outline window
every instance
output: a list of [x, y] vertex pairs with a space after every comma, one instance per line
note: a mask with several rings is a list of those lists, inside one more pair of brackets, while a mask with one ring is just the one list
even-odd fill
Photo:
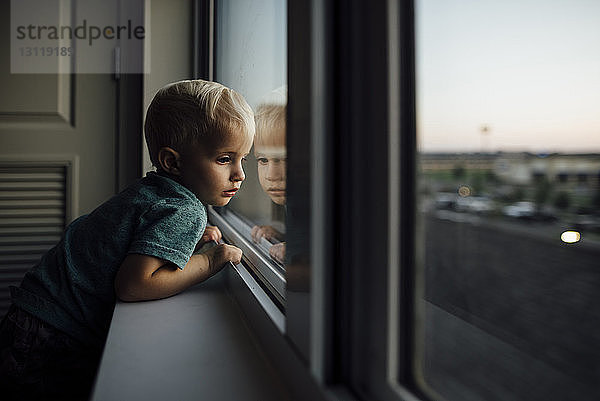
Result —
[[559, 172], [557, 175], [557, 181], [561, 182], [559, 183], [564, 183], [568, 182], [569, 177], [568, 173], [563, 172]]
[[285, 302], [286, 203], [287, 197], [286, 184], [287, 160], [286, 137], [287, 81], [287, 67], [286, 2], [272, 0], [238, 2], [215, 1], [215, 80], [229, 86], [242, 94], [255, 112], [256, 134], [253, 148], [247, 158], [245, 169], [246, 179], [236, 197], [225, 208], [213, 208], [218, 215], [229, 229], [224, 235], [243, 250], [250, 271], [279, 307], [283, 310]]
[[[261, 53], [266, 48], [286, 49], [272, 44], [276, 35], [259, 36], [271, 25], [259, 19], [278, 10], [282, 22], [287, 16], [280, 4], [218, 3], [216, 79], [241, 91], [258, 111], [261, 100], [289, 88], [286, 116], [286, 201], [283, 210], [261, 189], [256, 158], [248, 162], [247, 196], [216, 212], [259, 257], [255, 263], [265, 288], [278, 289], [268, 277], [285, 276], [285, 335], [323, 389], [341, 386], [360, 399], [401, 400], [585, 399], [599, 396], [593, 381], [598, 372], [600, 312], [596, 295], [600, 282], [597, 264], [600, 239], [597, 227], [600, 194], [595, 177], [600, 168], [597, 113], [600, 93], [595, 46], [600, 37], [595, 21], [600, 11], [593, 2], [532, 2], [520, 5], [483, 1], [409, 0], [373, 2], [350, 0], [346, 2], [288, 2], [289, 65], [272, 74], [272, 57]], [[282, 265], [269, 252], [274, 243], [252, 243], [252, 227], [285, 222], [286, 257]], [[589, 178], [585, 183], [576, 181], [581, 172]]]
[[[416, 379], [422, 391], [434, 399], [455, 400], [545, 400], [594, 399], [600, 396], [597, 380], [600, 364], [600, 269], [600, 232], [593, 226], [600, 210], [593, 201], [600, 190], [586, 183], [600, 165], [600, 96], [599, 54], [600, 32], [600, 3], [587, 1], [534, 1], [524, 2], [417, 0], [416, 5], [416, 75], [419, 221], [424, 234], [417, 240], [421, 251], [417, 268], [417, 324], [415, 342]], [[579, 185], [568, 185], [571, 174]], [[450, 166], [461, 163], [461, 171]]]

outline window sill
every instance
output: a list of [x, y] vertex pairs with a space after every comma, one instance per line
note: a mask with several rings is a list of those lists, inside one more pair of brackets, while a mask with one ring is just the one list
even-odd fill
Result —
[[185, 400], [242, 400], [247, 399], [268, 400], [354, 400], [346, 392], [324, 388], [316, 383], [304, 361], [299, 357], [285, 334], [285, 317], [244, 266], [227, 267], [210, 279], [175, 296], [162, 300], [131, 303], [117, 302], [91, 401], [106, 401], [119, 399], [152, 401], [170, 399]]
[[183, 401], [200, 399], [221, 400], [249, 399], [272, 400], [290, 399], [288, 391], [265, 359], [261, 350], [257, 348], [240, 313], [226, 291], [225, 282], [231, 268], [227, 268], [214, 277], [178, 295], [162, 300], [132, 303], [117, 302], [93, 394], [92, 401], [121, 399], [145, 401], [175, 399]]

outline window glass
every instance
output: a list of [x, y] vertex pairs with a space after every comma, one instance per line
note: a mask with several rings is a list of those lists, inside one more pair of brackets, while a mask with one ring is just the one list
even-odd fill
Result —
[[282, 269], [285, 255], [286, 173], [286, 116], [287, 94], [286, 2], [278, 0], [259, 0], [255, 1], [216, 1], [215, 72], [216, 80], [240, 92], [254, 110], [257, 130], [254, 145], [245, 165], [246, 179], [240, 190], [225, 209], [219, 211], [224, 217], [235, 215], [233, 221], [244, 222], [239, 230], [257, 249], [265, 254], [267, 260]]
[[416, 0], [415, 5], [416, 42], [419, 244], [416, 355], [417, 377], [422, 389], [434, 398], [452, 401], [485, 400], [570, 400], [599, 398], [600, 352], [600, 59], [600, 2], [588, 0], [530, 0], [526, 2], [486, 0]]

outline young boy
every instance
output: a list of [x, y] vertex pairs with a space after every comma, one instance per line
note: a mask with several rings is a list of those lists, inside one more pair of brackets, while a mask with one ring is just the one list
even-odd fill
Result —
[[240, 263], [241, 250], [223, 243], [203, 253], [192, 254], [204, 242], [221, 239], [217, 227], [206, 227], [207, 217], [205, 205], [225, 206], [236, 193], [245, 177], [242, 164], [252, 145], [255, 128], [253, 112], [241, 95], [217, 83], [195, 80], [174, 83], [159, 90], [146, 113], [145, 134], [151, 160], [156, 170], [106, 202], [89, 214], [79, 218], [68, 226], [59, 244], [45, 254], [39, 264], [26, 274], [19, 288], [11, 287], [12, 305], [0, 328], [0, 393], [3, 399], [87, 399], [93, 382], [117, 297], [124, 301], [152, 300], [171, 296], [212, 276], [228, 262]]
[[[286, 108], [287, 94], [285, 88], [280, 88], [271, 93], [268, 99], [262, 102], [256, 109], [255, 119], [256, 123], [256, 135], [254, 145], [254, 151], [257, 162], [257, 166], [259, 181], [263, 190], [275, 204], [284, 206], [286, 201]], [[258, 225], [253, 227], [251, 234], [254, 241], [259, 242], [261, 238], [284, 240], [284, 234], [271, 225]], [[285, 255], [285, 242], [280, 242], [271, 246], [269, 250], [270, 256], [281, 263], [284, 263]]]

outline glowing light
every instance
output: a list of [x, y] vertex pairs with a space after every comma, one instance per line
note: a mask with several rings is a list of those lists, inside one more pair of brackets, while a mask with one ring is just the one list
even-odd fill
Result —
[[575, 231], [566, 231], [561, 234], [561, 240], [566, 243], [574, 243], [578, 242], [581, 238], [581, 236], [579, 232]]
[[471, 195], [471, 191], [469, 187], [464, 185], [463, 185], [458, 188], [458, 192], [459, 196], [463, 197], [467, 197]]

